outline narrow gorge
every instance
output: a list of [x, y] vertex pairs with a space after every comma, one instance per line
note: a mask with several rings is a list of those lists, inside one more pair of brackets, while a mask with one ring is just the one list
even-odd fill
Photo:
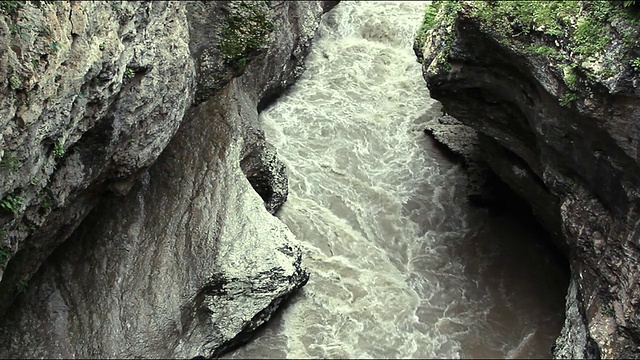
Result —
[[[423, 61], [423, 74], [433, 97], [442, 102], [444, 109], [461, 123], [441, 122], [434, 129], [441, 142], [449, 145], [477, 168], [488, 168], [523, 197], [569, 259], [571, 270], [571, 280], [566, 301], [566, 321], [553, 349], [556, 358], [640, 358], [639, 280], [638, 276], [640, 205], [640, 3], [633, 1], [572, 2], [438, 1], [426, 13], [414, 48]], [[475, 139], [465, 147], [460, 146], [459, 132]]]
[[170, 358], [217, 357], [268, 319], [281, 301], [307, 281], [308, 274], [300, 265], [300, 250], [293, 245], [290, 230], [271, 215], [286, 198], [286, 177], [272, 147], [267, 144], [258, 123], [257, 109], [298, 78], [322, 14], [332, 4], [317, 2], [67, 2], [2, 1], [0, 27], [3, 43], [0, 64], [3, 71], [1, 129], [1, 176], [2, 276], [0, 284], [0, 353], [2, 357], [117, 358]]
[[0, 13], [0, 151], [0, 356], [7, 358], [559, 358], [640, 357], [640, 329], [637, 325], [638, 215], [638, 89], [640, 58], [636, 1], [568, 4], [486, 1], [370, 1], [237, 1], [156, 1], [1, 1]]
[[466, 198], [466, 178], [463, 167], [453, 162], [422, 132], [441, 115], [441, 106], [431, 99], [412, 49], [414, 36], [427, 3], [410, 2], [342, 2], [325, 15], [307, 63], [307, 70], [283, 97], [261, 114], [266, 138], [274, 144], [290, 175], [290, 196], [278, 215], [296, 236], [303, 251], [303, 263], [310, 271], [309, 281], [277, 318], [255, 340], [228, 357], [233, 358], [392, 358], [517, 357], [536, 358], [547, 357], [562, 325], [567, 279], [562, 265], [544, 245], [545, 233], [533, 224], [510, 213], [496, 214], [470, 205]]

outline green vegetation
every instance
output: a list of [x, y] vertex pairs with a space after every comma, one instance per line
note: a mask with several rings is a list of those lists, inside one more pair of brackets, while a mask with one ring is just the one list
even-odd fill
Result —
[[611, 42], [612, 38], [607, 29], [609, 18], [613, 15], [609, 13], [610, 6], [592, 6], [594, 11], [588, 13], [589, 16], [577, 19], [577, 25], [573, 34], [574, 42], [568, 46], [569, 50], [573, 51], [585, 57], [590, 57], [602, 52], [607, 44]]
[[420, 54], [420, 58], [422, 56], [421, 51], [424, 46], [426, 40], [428, 35], [428, 31], [433, 27], [435, 23], [435, 19], [439, 9], [438, 3], [433, 4], [427, 6], [425, 12], [422, 23], [416, 35], [414, 43], [414, 47], [419, 50]]
[[[260, 2], [244, 2], [244, 1], [231, 8], [230, 12], [226, 17], [226, 24], [221, 33], [221, 40], [219, 46], [220, 50], [224, 56], [225, 63], [230, 66], [237, 69], [243, 69], [248, 64], [249, 58], [266, 44], [270, 33], [274, 30], [274, 25], [260, 8]], [[229, 5], [236, 5], [232, 3]]]
[[575, 92], [569, 91], [568, 90], [559, 100], [559, 104], [562, 106], [567, 106], [573, 101], [577, 100], [577, 95]]
[[16, 287], [19, 293], [25, 293], [28, 286], [28, 281], [27, 281], [23, 279], [16, 284]]
[[49, 27], [45, 25], [38, 27], [36, 31], [39, 36], [51, 37], [51, 31]]
[[[22, 91], [24, 92], [19, 92], [16, 94], [15, 101], [16, 108], [20, 108], [23, 106], [28, 104], [30, 99], [31, 99], [31, 91], [25, 91], [27, 92]], [[24, 89], [17, 89], [18, 91]]]
[[54, 149], [53, 153], [55, 158], [63, 158], [66, 153], [63, 142], [60, 140], [56, 140], [54, 143]]
[[422, 23], [416, 35], [413, 46], [418, 56], [418, 60], [422, 63], [422, 49], [431, 31], [438, 28], [447, 30], [443, 32], [448, 53], [451, 44], [455, 36], [455, 32], [451, 29], [448, 28], [453, 25], [456, 12], [462, 9], [462, 2], [458, 1], [454, 1], [434, 0], [430, 5], [426, 7]]
[[30, 30], [30, 27], [15, 23], [10, 23], [8, 25], [10, 32], [11, 35], [18, 35], [23, 39], [25, 40], [29, 39], [29, 35], [28, 31]]
[[528, 34], [535, 31], [554, 36], [561, 35], [565, 26], [569, 23], [570, 19], [576, 17], [579, 11], [579, 3], [574, 1], [567, 2], [557, 1], [541, 1], [537, 2], [525, 1], [493, 1], [491, 2], [479, 2], [471, 8], [472, 15], [481, 19], [486, 24], [496, 32], [505, 36], [520, 36]]
[[15, 153], [9, 152], [5, 152], [4, 156], [0, 162], [0, 168], [3, 168], [14, 171], [18, 169], [20, 165], [20, 162], [14, 154]]
[[27, 1], [10, 1], [2, 0], [4, 1], [0, 1], [0, 12], [1, 12], [7, 15], [12, 15], [17, 13], [19, 9], [23, 7], [26, 2]]
[[11, 88], [11, 89], [16, 90], [22, 87], [22, 82], [18, 76], [16, 75], [12, 75], [9, 79], [9, 84]]
[[573, 73], [569, 73], [565, 74], [564, 78], [563, 78], [565, 82], [570, 88], [574, 88], [576, 84], [577, 80], [577, 78], [575, 74]]
[[40, 205], [40, 209], [44, 212], [45, 212], [51, 209], [53, 202], [53, 201], [50, 195], [48, 194], [43, 194], [42, 199], [42, 201]]
[[24, 202], [24, 198], [14, 195], [10, 194], [6, 196], [1, 200], [0, 201], [0, 208], [4, 209], [11, 212], [15, 215], [17, 215], [20, 211], [21, 206]]
[[55, 41], [53, 41], [49, 43], [49, 45], [51, 53], [53, 53], [57, 52], [60, 48], [61, 47], [59, 43]]
[[562, 67], [563, 71], [563, 79], [566, 84], [571, 88], [575, 88], [577, 81], [577, 77], [575, 73], [575, 65], [565, 65]]
[[[597, 56], [612, 40], [611, 19], [621, 19], [630, 25], [621, 35], [625, 43], [635, 44], [638, 39], [637, 29], [640, 24], [640, 17], [628, 8], [637, 5], [637, 1], [630, 1], [624, 6], [618, 6], [619, 2], [613, 1], [458, 1], [446, 2], [435, 0], [425, 13], [422, 25], [416, 36], [416, 42], [423, 44], [428, 31], [436, 25], [445, 26], [452, 22], [456, 11], [462, 10], [473, 17], [480, 19], [486, 30], [508, 41], [529, 43], [525, 49], [543, 55], [551, 55], [555, 53], [552, 49], [566, 44], [566, 49], [581, 60]], [[546, 40], [544, 45], [531, 45], [531, 36]], [[439, 17], [438, 10], [444, 13], [441, 21], [435, 21]]]
[[432, 28], [435, 22], [435, 18], [439, 9], [439, 4], [441, 4], [437, 2], [429, 6], [427, 6], [421, 27], [418, 32], [418, 36], [425, 33], [431, 28]]
[[127, 18], [127, 16], [126, 11], [122, 8], [122, 4], [118, 1], [111, 1], [110, 4], [111, 8], [117, 15], [121, 24], [125, 22]]
[[[19, 12], [29, 3], [42, 11], [44, 4], [53, 4], [55, 1], [41, 1], [37, 0], [25, 1], [0, 0], [0, 14], [7, 16], [6, 22], [11, 35], [18, 36], [23, 40], [28, 41], [30, 37], [35, 35], [43, 37], [51, 37], [51, 29], [46, 25], [37, 26], [29, 21], [33, 20], [29, 18], [26, 13]], [[54, 42], [49, 45], [54, 44], [51, 48], [51, 52], [55, 52], [58, 44]], [[16, 89], [15, 83], [12, 83], [12, 88]]]
[[557, 48], [556, 50], [556, 48], [545, 45], [530, 45], [525, 48], [525, 52], [526, 51], [530, 53], [533, 53], [547, 57], [555, 56], [559, 53]]
[[637, 38], [637, 28], [640, 24], [640, 19], [629, 10], [616, 5], [618, 2], [606, 1], [495, 1], [493, 2], [479, 2], [470, 7], [472, 15], [478, 17], [486, 24], [488, 29], [494, 30], [497, 34], [510, 40], [527, 42], [533, 36], [546, 40], [548, 45], [564, 47], [560, 44], [566, 44], [566, 50], [580, 61], [598, 56], [613, 39], [611, 24], [613, 19], [619, 19], [629, 24], [629, 30], [622, 34], [624, 43], [633, 43]]
[[[6, 266], [11, 255], [11, 249], [5, 246], [1, 246], [0, 249], [0, 268], [6, 268]], [[5, 236], [4, 234], [4, 230], [0, 229], [2, 232], [0, 235]]]
[[[0, 2], [0, 13], [7, 15], [16, 15], [20, 9], [26, 5], [27, 1], [2, 0]], [[30, 3], [40, 9], [42, 9], [43, 4], [52, 4], [56, 1], [48, 0], [31, 0]]]
[[111, 1], [113, 2], [110, 2], [111, 9], [116, 12], [119, 13], [122, 11], [121, 5], [120, 3], [116, 1]]
[[125, 70], [124, 75], [124, 79], [131, 79], [136, 76], [134, 70], [128, 67]]
[[568, 106], [579, 98], [591, 94], [595, 83], [629, 70], [640, 75], [640, 0], [622, 1], [487, 1], [434, 0], [425, 12], [421, 27], [416, 35], [414, 49], [419, 59], [426, 40], [433, 41], [439, 52], [427, 55], [432, 63], [429, 72], [445, 73], [451, 70], [449, 55], [456, 35], [455, 19], [470, 19], [486, 34], [513, 52], [547, 61], [551, 71], [559, 75], [567, 86], [559, 100], [560, 105]]
[[636, 58], [631, 61], [631, 66], [634, 71], [640, 73], [640, 58]]

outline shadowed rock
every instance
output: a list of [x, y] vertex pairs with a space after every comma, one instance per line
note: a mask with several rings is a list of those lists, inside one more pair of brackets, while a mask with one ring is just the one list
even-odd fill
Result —
[[[523, 28], [522, 22], [506, 20], [507, 27], [499, 29], [490, 25], [488, 18], [503, 3], [467, 2], [459, 4], [448, 3], [442, 6], [421, 52], [424, 56], [423, 73], [433, 97], [442, 103], [448, 114], [478, 132], [478, 143], [483, 161], [520, 196], [526, 200], [539, 220], [555, 238], [558, 247], [568, 254], [573, 274], [566, 304], [566, 323], [554, 348], [554, 357], [583, 358], [603, 357], [636, 358], [640, 356], [640, 303], [640, 279], [637, 265], [640, 258], [640, 194], [640, 98], [638, 73], [631, 65], [640, 36], [636, 28], [615, 2], [597, 3], [586, 2], [564, 3], [574, 7], [575, 16], [555, 34], [545, 33], [545, 27]], [[590, 11], [605, 11], [618, 15], [592, 28], [605, 31], [610, 40], [593, 57], [581, 58], [576, 43], [576, 28], [588, 23]], [[553, 52], [553, 56], [539, 55], [540, 49]], [[514, 19], [520, 19], [522, 14], [514, 14]]]
[[[19, 54], [42, 51], [42, 44], [25, 42], [4, 32], [0, 40], [13, 45], [0, 65], [20, 76], [30, 71], [33, 80], [0, 95], [2, 132], [0, 194], [17, 194], [22, 201], [15, 212], [1, 212], [3, 256], [0, 303], [5, 314], [0, 325], [0, 353], [4, 357], [166, 358], [215, 357], [249, 338], [252, 331], [267, 320], [281, 301], [306, 283], [308, 275], [301, 265], [301, 254], [287, 228], [271, 214], [286, 200], [286, 175], [272, 148], [265, 142], [258, 118], [258, 104], [286, 89], [304, 71], [303, 63], [323, 12], [321, 2], [282, 2], [177, 2], [119, 3], [83, 2], [36, 5], [25, 3], [19, 11], [38, 24], [48, 25], [61, 44], [59, 51], [47, 54], [47, 65], [36, 75]], [[233, 54], [220, 45], [222, 32], [258, 38], [264, 41]], [[250, 34], [231, 27], [229, 14], [262, 21], [266, 28]], [[23, 90], [33, 92], [21, 108], [15, 101]], [[15, 17], [1, 15], [0, 28], [6, 29]]]

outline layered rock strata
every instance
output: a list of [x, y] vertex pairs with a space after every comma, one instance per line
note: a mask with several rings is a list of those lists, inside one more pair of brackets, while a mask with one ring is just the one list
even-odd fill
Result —
[[286, 200], [286, 171], [264, 139], [258, 120], [258, 110], [301, 75], [304, 61], [322, 13], [331, 7], [321, 2], [15, 2], [2, 6], [0, 41], [4, 42], [0, 68], [7, 73], [0, 96], [0, 162], [1, 232], [0, 353], [4, 357], [214, 357], [247, 338], [252, 330], [267, 320], [283, 299], [306, 282], [308, 274], [300, 267], [300, 251], [292, 244], [293, 234], [271, 214]]
[[[637, 18], [632, 9], [623, 9], [615, 3], [542, 3], [531, 5], [508, 2], [457, 2], [443, 4], [438, 12], [432, 10], [424, 19], [431, 29], [423, 33], [424, 46], [416, 47], [424, 55], [423, 72], [433, 98], [441, 101], [446, 112], [478, 133], [477, 142], [484, 163], [528, 203], [540, 221], [558, 241], [558, 246], [568, 253], [572, 275], [566, 306], [566, 322], [552, 352], [557, 358], [640, 357], [640, 279], [639, 275], [640, 245], [640, 59]], [[546, 18], [530, 15], [534, 11], [551, 11]]]

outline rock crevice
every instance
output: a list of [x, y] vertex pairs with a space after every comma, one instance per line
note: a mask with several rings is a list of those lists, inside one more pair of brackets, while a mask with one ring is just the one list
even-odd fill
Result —
[[[0, 196], [3, 205], [0, 211], [0, 309], [4, 315], [0, 325], [0, 353], [5, 357], [79, 357], [120, 358], [215, 357], [249, 338], [252, 331], [267, 320], [282, 300], [306, 283], [308, 275], [301, 265], [301, 253], [288, 229], [271, 215], [287, 198], [286, 172], [260, 130], [257, 107], [294, 82], [304, 69], [304, 61], [323, 12], [331, 7], [323, 2], [229, 2], [20, 2], [0, 15], [0, 40], [8, 50], [0, 55], [0, 68], [7, 73], [0, 95]], [[240, 28], [228, 18], [229, 14], [248, 17], [266, 28]], [[42, 29], [29, 27], [23, 17]], [[24, 29], [24, 35], [9, 29]], [[221, 39], [223, 33], [237, 36]]]
[[[640, 235], [635, 229], [640, 221], [640, 161], [638, 154], [640, 139], [640, 93], [628, 84], [640, 82], [637, 70], [622, 66], [638, 48], [638, 30], [616, 4], [579, 2], [563, 4], [541, 4], [535, 9], [527, 3], [495, 2], [460, 2], [443, 4], [435, 17], [425, 17], [434, 26], [421, 36], [424, 46], [416, 46], [424, 56], [423, 73], [433, 98], [441, 101], [445, 112], [478, 133], [476, 146], [482, 161], [529, 204], [535, 214], [568, 256], [573, 276], [567, 298], [566, 324], [554, 348], [554, 357], [640, 357], [640, 324], [636, 315], [639, 309], [640, 283], [638, 268]], [[612, 41], [595, 50], [580, 42], [580, 27], [588, 24], [593, 11], [608, 11], [613, 19], [596, 29], [604, 31], [617, 26], [618, 30], [605, 33]], [[550, 31], [552, 23], [527, 29], [528, 11], [563, 5], [562, 10], [572, 14], [558, 30]], [[511, 18], [499, 11], [523, 11]], [[595, 58], [612, 59], [610, 63], [594, 64]], [[563, 16], [560, 10], [549, 18]], [[583, 49], [600, 52], [594, 55]], [[552, 55], [542, 56], [543, 51]]]

